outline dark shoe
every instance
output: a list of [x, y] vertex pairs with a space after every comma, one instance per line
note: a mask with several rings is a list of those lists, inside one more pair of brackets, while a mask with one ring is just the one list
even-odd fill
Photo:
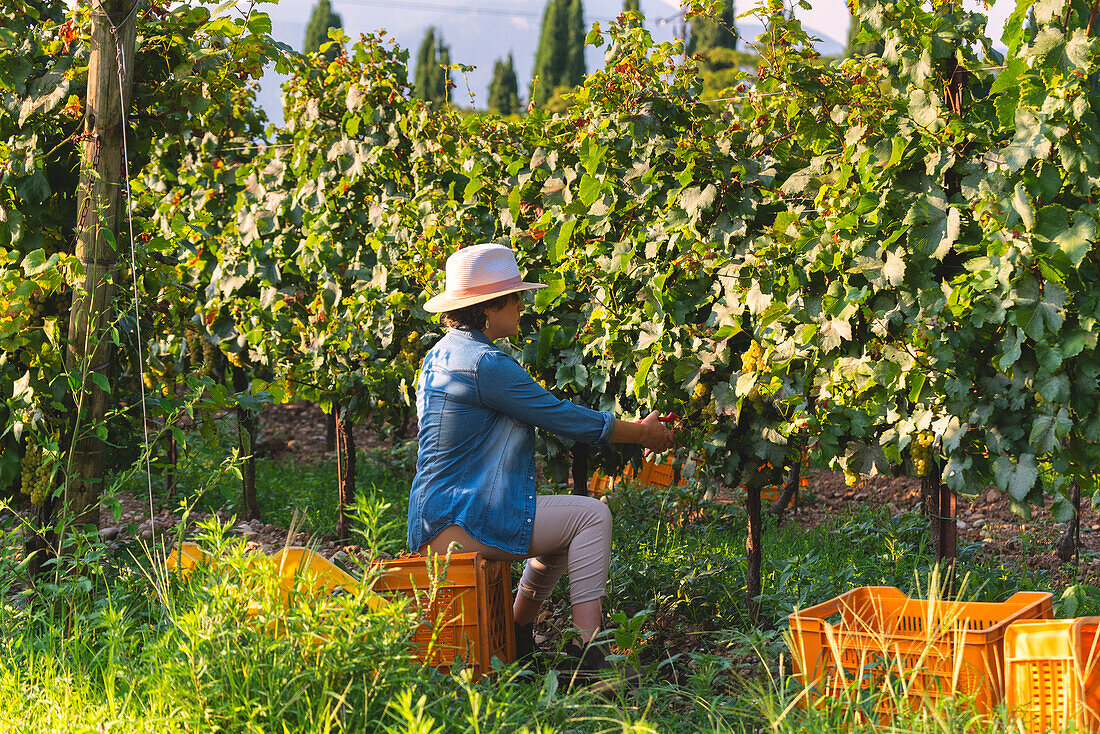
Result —
[[535, 647], [533, 631], [533, 624], [522, 625], [518, 623], [514, 623], [514, 627], [516, 654], [516, 661], [523, 665], [529, 664], [533, 660], [535, 652]]
[[640, 676], [637, 671], [625, 663], [614, 663], [608, 660], [605, 647], [606, 643], [595, 643], [583, 646], [574, 641], [570, 641], [563, 650], [564, 662], [558, 666], [560, 673], [560, 682], [569, 689], [575, 690], [580, 688], [601, 695], [610, 695], [620, 690], [625, 686], [638, 680]]
[[534, 639], [533, 624], [522, 625], [514, 622], [514, 628], [516, 648], [516, 662], [520, 665], [528, 668], [538, 674], [546, 673], [547, 667], [540, 650], [536, 646]]

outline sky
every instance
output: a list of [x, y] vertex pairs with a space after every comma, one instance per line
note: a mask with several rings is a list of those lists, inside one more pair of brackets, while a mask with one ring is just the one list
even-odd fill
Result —
[[[468, 105], [467, 84], [476, 104], [483, 107], [494, 61], [512, 52], [520, 84], [521, 98], [526, 96], [537, 43], [544, 0], [331, 0], [334, 11], [341, 16], [345, 29], [352, 38], [384, 27], [414, 57], [427, 28], [433, 25], [451, 50], [451, 62], [477, 66], [464, 80], [456, 74], [456, 102]], [[850, 16], [844, 0], [811, 0], [811, 10], [795, 10], [804, 26], [823, 41], [823, 53], [846, 44]], [[277, 3], [260, 5], [272, 18], [272, 36], [296, 49], [301, 49], [307, 24], [316, 0], [281, 0]], [[640, 9], [646, 17], [645, 25], [657, 41], [673, 39], [679, 5], [671, 0], [640, 0]], [[272, 71], [262, 81], [259, 100], [274, 123], [282, 120], [279, 84], [283, 79]], [[621, 11], [623, 0], [584, 0], [587, 26], [598, 20], [603, 26]], [[989, 10], [991, 35], [996, 39], [1015, 4], [1013, 0], [997, 0]], [[602, 64], [602, 49], [588, 48], [587, 59], [589, 70]], [[741, 0], [736, 5], [738, 13], [750, 8], [751, 0]], [[980, 7], [975, 0], [965, 0], [969, 7]]]

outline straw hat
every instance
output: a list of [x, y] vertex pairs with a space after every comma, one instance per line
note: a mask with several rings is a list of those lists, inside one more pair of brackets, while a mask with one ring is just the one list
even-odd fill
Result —
[[544, 284], [522, 282], [514, 254], [507, 246], [496, 244], [479, 244], [460, 249], [447, 259], [445, 290], [431, 298], [424, 305], [425, 310], [435, 313], [450, 311], [486, 301], [505, 294], [528, 290], [544, 288]]

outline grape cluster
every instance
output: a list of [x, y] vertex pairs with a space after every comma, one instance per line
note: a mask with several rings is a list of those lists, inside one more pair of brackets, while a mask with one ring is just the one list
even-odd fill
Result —
[[[215, 349], [208, 339], [204, 338], [197, 330], [193, 324], [188, 323], [185, 328], [185, 339], [190, 355], [190, 359], [193, 367], [199, 367], [199, 376], [208, 376], [213, 366]], [[230, 362], [236, 364], [233, 360], [234, 355], [230, 355]], [[237, 360], [240, 361], [240, 356], [236, 355]]]
[[742, 372], [755, 372], [761, 370], [765, 365], [764, 358], [764, 351], [760, 344], [754, 340], [746, 351], [742, 356]]
[[418, 366], [421, 359], [419, 347], [420, 334], [414, 331], [407, 335], [400, 349], [399, 358], [404, 364], [413, 366], [414, 368]]
[[67, 321], [69, 314], [69, 305], [64, 294], [47, 294], [39, 287], [32, 294], [27, 303], [28, 323], [38, 326], [42, 326], [47, 316], [55, 316], [62, 321]]
[[[37, 323], [41, 322], [44, 316], [46, 308], [46, 304], [44, 300], [32, 296], [32, 297], [28, 304], [30, 313], [29, 321], [33, 323]], [[36, 290], [36, 296], [38, 293]]]
[[910, 450], [910, 454], [916, 476], [923, 477], [927, 475], [929, 467], [929, 463], [932, 457], [932, 447], [934, 442], [935, 436], [933, 432], [928, 430], [920, 431], [914, 438]]
[[[761, 371], [766, 367], [766, 363], [764, 359], [764, 350], [758, 342], [753, 340], [747, 350], [742, 354], [742, 372], [747, 373], [752, 373]], [[764, 406], [760, 393], [759, 387], [755, 384], [747, 395], [755, 409], [759, 412], [763, 410]]]
[[51, 477], [45, 459], [44, 453], [38, 446], [28, 446], [27, 450], [21, 461], [21, 488], [22, 492], [29, 495], [31, 503], [37, 506], [42, 505], [51, 486]]
[[185, 341], [189, 354], [191, 362], [194, 366], [202, 363], [203, 357], [203, 353], [200, 336], [192, 323], [187, 323], [185, 327]]
[[845, 484], [850, 487], [855, 486], [860, 482], [861, 477], [858, 473], [848, 468], [844, 468], [844, 472]]
[[714, 402], [710, 400], [710, 386], [702, 382], [698, 382], [694, 387], [690, 398], [688, 402], [688, 412], [694, 412], [698, 411], [703, 419], [704, 423], [712, 422], [717, 416]]
[[147, 389], [151, 390], [159, 383], [162, 395], [169, 398], [175, 392], [176, 384], [176, 370], [173, 364], [169, 364], [164, 367], [160, 368], [154, 365], [150, 365], [147, 370], [143, 371], [142, 378], [143, 383]]

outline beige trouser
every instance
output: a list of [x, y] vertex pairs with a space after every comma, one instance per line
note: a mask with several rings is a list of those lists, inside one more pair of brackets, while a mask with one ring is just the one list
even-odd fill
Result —
[[459, 525], [448, 526], [419, 551], [423, 554], [429, 548], [435, 553], [444, 555], [452, 542], [460, 544], [462, 552], [478, 552], [492, 560], [527, 560], [519, 586], [519, 593], [539, 602], [545, 601], [565, 570], [569, 572], [570, 602], [574, 605], [603, 598], [606, 593], [611, 544], [611, 514], [607, 506], [595, 498], [569, 495], [537, 496], [533, 532], [527, 554], [511, 554], [476, 541]]

